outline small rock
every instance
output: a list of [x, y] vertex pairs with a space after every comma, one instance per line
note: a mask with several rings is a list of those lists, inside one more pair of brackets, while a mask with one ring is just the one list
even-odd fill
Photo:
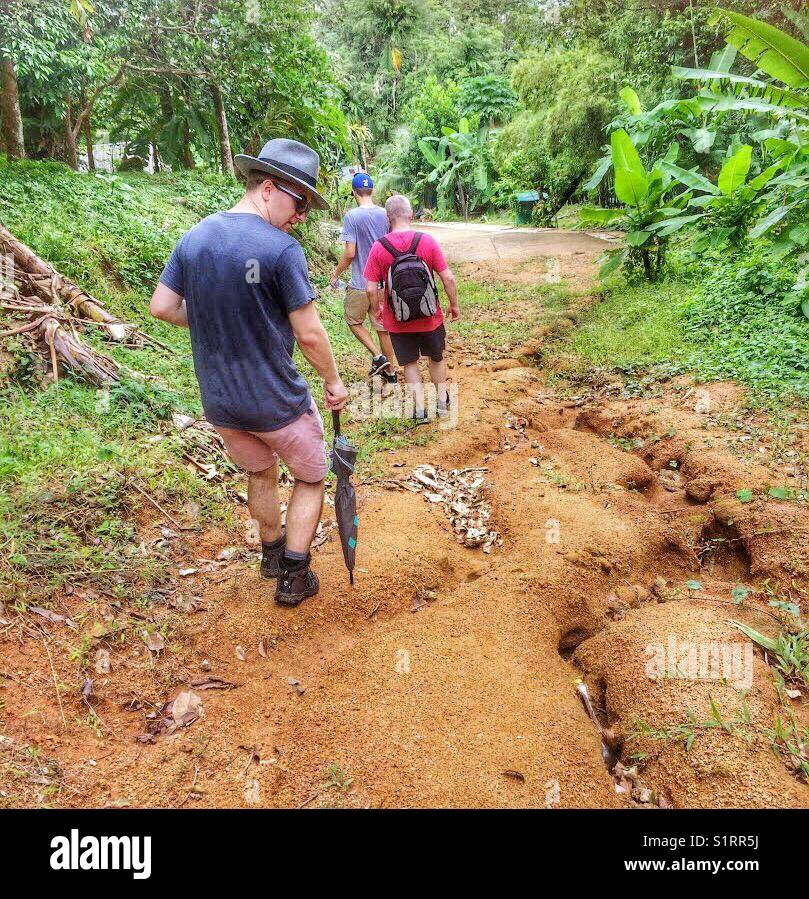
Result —
[[211, 663], [208, 659], [204, 659], [200, 664], [200, 669], [205, 672], [211, 671], [212, 667]]
[[96, 653], [95, 668], [96, 673], [105, 675], [110, 673], [110, 656], [109, 651], [103, 648], [99, 648]]
[[244, 662], [246, 659], [246, 654], [244, 649], [240, 646], [235, 646], [235, 653], [238, 659]]
[[649, 788], [641, 786], [634, 786], [632, 790], [632, 798], [643, 804], [647, 804], [651, 803], [653, 794]]

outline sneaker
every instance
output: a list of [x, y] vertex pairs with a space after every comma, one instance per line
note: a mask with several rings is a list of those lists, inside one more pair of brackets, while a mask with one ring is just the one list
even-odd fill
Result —
[[450, 401], [448, 393], [447, 395], [446, 402], [442, 404], [441, 402], [437, 402], [437, 417], [442, 420], [447, 419], [450, 415], [451, 406]]
[[426, 424], [429, 423], [429, 418], [426, 410], [414, 410], [412, 417], [412, 420], [418, 425]]
[[309, 562], [297, 570], [291, 570], [286, 568], [282, 559], [280, 566], [280, 572], [275, 597], [275, 602], [282, 605], [297, 606], [306, 598], [316, 595], [319, 589], [319, 579], [311, 570]]
[[285, 535], [282, 534], [280, 540], [272, 544], [268, 544], [262, 543], [262, 559], [260, 565], [260, 573], [261, 577], [270, 579], [279, 577], [281, 561], [285, 547]]
[[396, 385], [398, 382], [398, 376], [397, 372], [390, 367], [388, 370], [382, 370], [381, 375], [386, 384], [392, 385]]
[[391, 371], [392, 369], [389, 361], [385, 354], [379, 354], [373, 358], [370, 370], [369, 377], [373, 377], [386, 371]]

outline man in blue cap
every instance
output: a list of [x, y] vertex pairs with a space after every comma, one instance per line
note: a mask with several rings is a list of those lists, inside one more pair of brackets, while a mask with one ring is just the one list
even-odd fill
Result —
[[[387, 383], [396, 383], [397, 377], [394, 367], [395, 357], [389, 334], [370, 308], [363, 271], [371, 248], [377, 239], [388, 233], [389, 225], [385, 210], [373, 202], [373, 181], [368, 173], [360, 172], [353, 176], [352, 191], [358, 206], [347, 211], [344, 217], [340, 240], [346, 245], [343, 254], [331, 276], [331, 286], [337, 290], [340, 275], [351, 266], [351, 277], [345, 293], [345, 319], [354, 335], [372, 356], [370, 376], [380, 375]], [[380, 343], [378, 350], [371, 333], [364, 323], [368, 317]]]

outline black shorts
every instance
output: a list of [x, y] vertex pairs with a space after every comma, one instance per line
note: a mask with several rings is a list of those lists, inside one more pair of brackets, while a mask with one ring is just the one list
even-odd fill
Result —
[[430, 358], [433, 362], [442, 361], [445, 347], [445, 339], [446, 335], [445, 326], [442, 324], [433, 331], [400, 333], [390, 332], [390, 336], [398, 363], [404, 365], [416, 362], [420, 355]]

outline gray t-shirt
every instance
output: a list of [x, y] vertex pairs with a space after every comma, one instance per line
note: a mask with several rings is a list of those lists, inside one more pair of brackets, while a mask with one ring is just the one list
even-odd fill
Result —
[[195, 369], [207, 420], [215, 425], [249, 431], [272, 431], [289, 424], [308, 410], [311, 401], [308, 387], [293, 361], [294, 337], [288, 315], [316, 297], [308, 276], [306, 259], [299, 243], [291, 236], [267, 223], [260, 216], [248, 213], [218, 212], [204, 219], [178, 240], [159, 280], [185, 298]]
[[375, 241], [389, 232], [389, 224], [385, 210], [381, 207], [375, 205], [371, 207], [358, 207], [348, 210], [344, 217], [340, 241], [349, 242], [356, 244], [356, 253], [351, 264], [351, 277], [348, 286], [361, 290], [366, 289], [366, 282], [363, 273], [370, 250]]

